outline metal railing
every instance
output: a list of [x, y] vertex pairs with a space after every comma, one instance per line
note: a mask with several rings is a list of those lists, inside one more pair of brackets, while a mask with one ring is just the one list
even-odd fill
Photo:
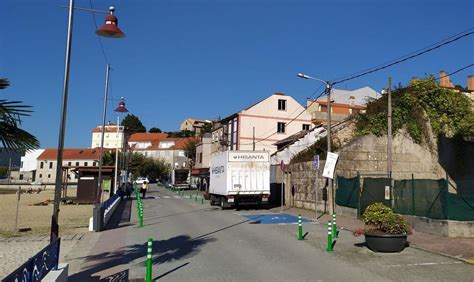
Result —
[[44, 248], [34, 256], [30, 258], [27, 262], [22, 265], [2, 280], [4, 282], [11, 282], [18, 281], [33, 282], [40, 281], [53, 269], [57, 269], [59, 258], [60, 242], [60, 238], [57, 239]]

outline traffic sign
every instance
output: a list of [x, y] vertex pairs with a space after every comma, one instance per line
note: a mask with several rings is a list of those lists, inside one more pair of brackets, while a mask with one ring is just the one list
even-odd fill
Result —
[[314, 158], [313, 163], [315, 171], [316, 170], [320, 169], [319, 168], [319, 155], [315, 155]]

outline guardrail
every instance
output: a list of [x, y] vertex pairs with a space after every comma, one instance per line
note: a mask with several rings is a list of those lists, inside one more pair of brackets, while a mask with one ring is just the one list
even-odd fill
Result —
[[107, 200], [100, 204], [94, 207], [93, 214], [93, 231], [99, 232], [103, 230], [110, 219], [121, 200], [121, 192], [120, 190]]
[[33, 282], [40, 281], [53, 269], [57, 269], [59, 257], [60, 243], [60, 238], [57, 239], [44, 248], [34, 256], [30, 258], [27, 262], [22, 265], [2, 280], [4, 282], [11, 282], [18, 281]]

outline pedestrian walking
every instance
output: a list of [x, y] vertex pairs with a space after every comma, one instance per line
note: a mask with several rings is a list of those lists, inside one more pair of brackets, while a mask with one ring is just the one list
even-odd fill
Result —
[[146, 194], [148, 187], [148, 182], [146, 181], [145, 180], [142, 184], [141, 188], [142, 198], [143, 199], [145, 199]]

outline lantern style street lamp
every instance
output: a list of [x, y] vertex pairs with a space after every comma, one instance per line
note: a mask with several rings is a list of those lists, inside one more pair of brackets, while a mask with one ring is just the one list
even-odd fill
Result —
[[73, 24], [74, 9], [92, 12], [105, 13], [110, 14], [106, 17], [105, 24], [96, 33], [101, 36], [104, 36], [110, 38], [120, 38], [125, 36], [123, 32], [117, 27], [118, 19], [113, 15], [114, 9], [112, 6], [108, 11], [101, 11], [97, 10], [74, 7], [74, 0], [70, 0], [68, 8], [69, 12], [66, 47], [65, 66], [64, 70], [63, 91], [61, 109], [61, 114], [58, 145], [55, 188], [53, 213], [51, 225], [51, 231], [50, 238], [51, 242], [59, 237], [59, 228], [58, 221], [60, 197], [61, 197], [62, 177], [62, 167], [66, 119], [68, 95], [70, 66], [71, 48]]

